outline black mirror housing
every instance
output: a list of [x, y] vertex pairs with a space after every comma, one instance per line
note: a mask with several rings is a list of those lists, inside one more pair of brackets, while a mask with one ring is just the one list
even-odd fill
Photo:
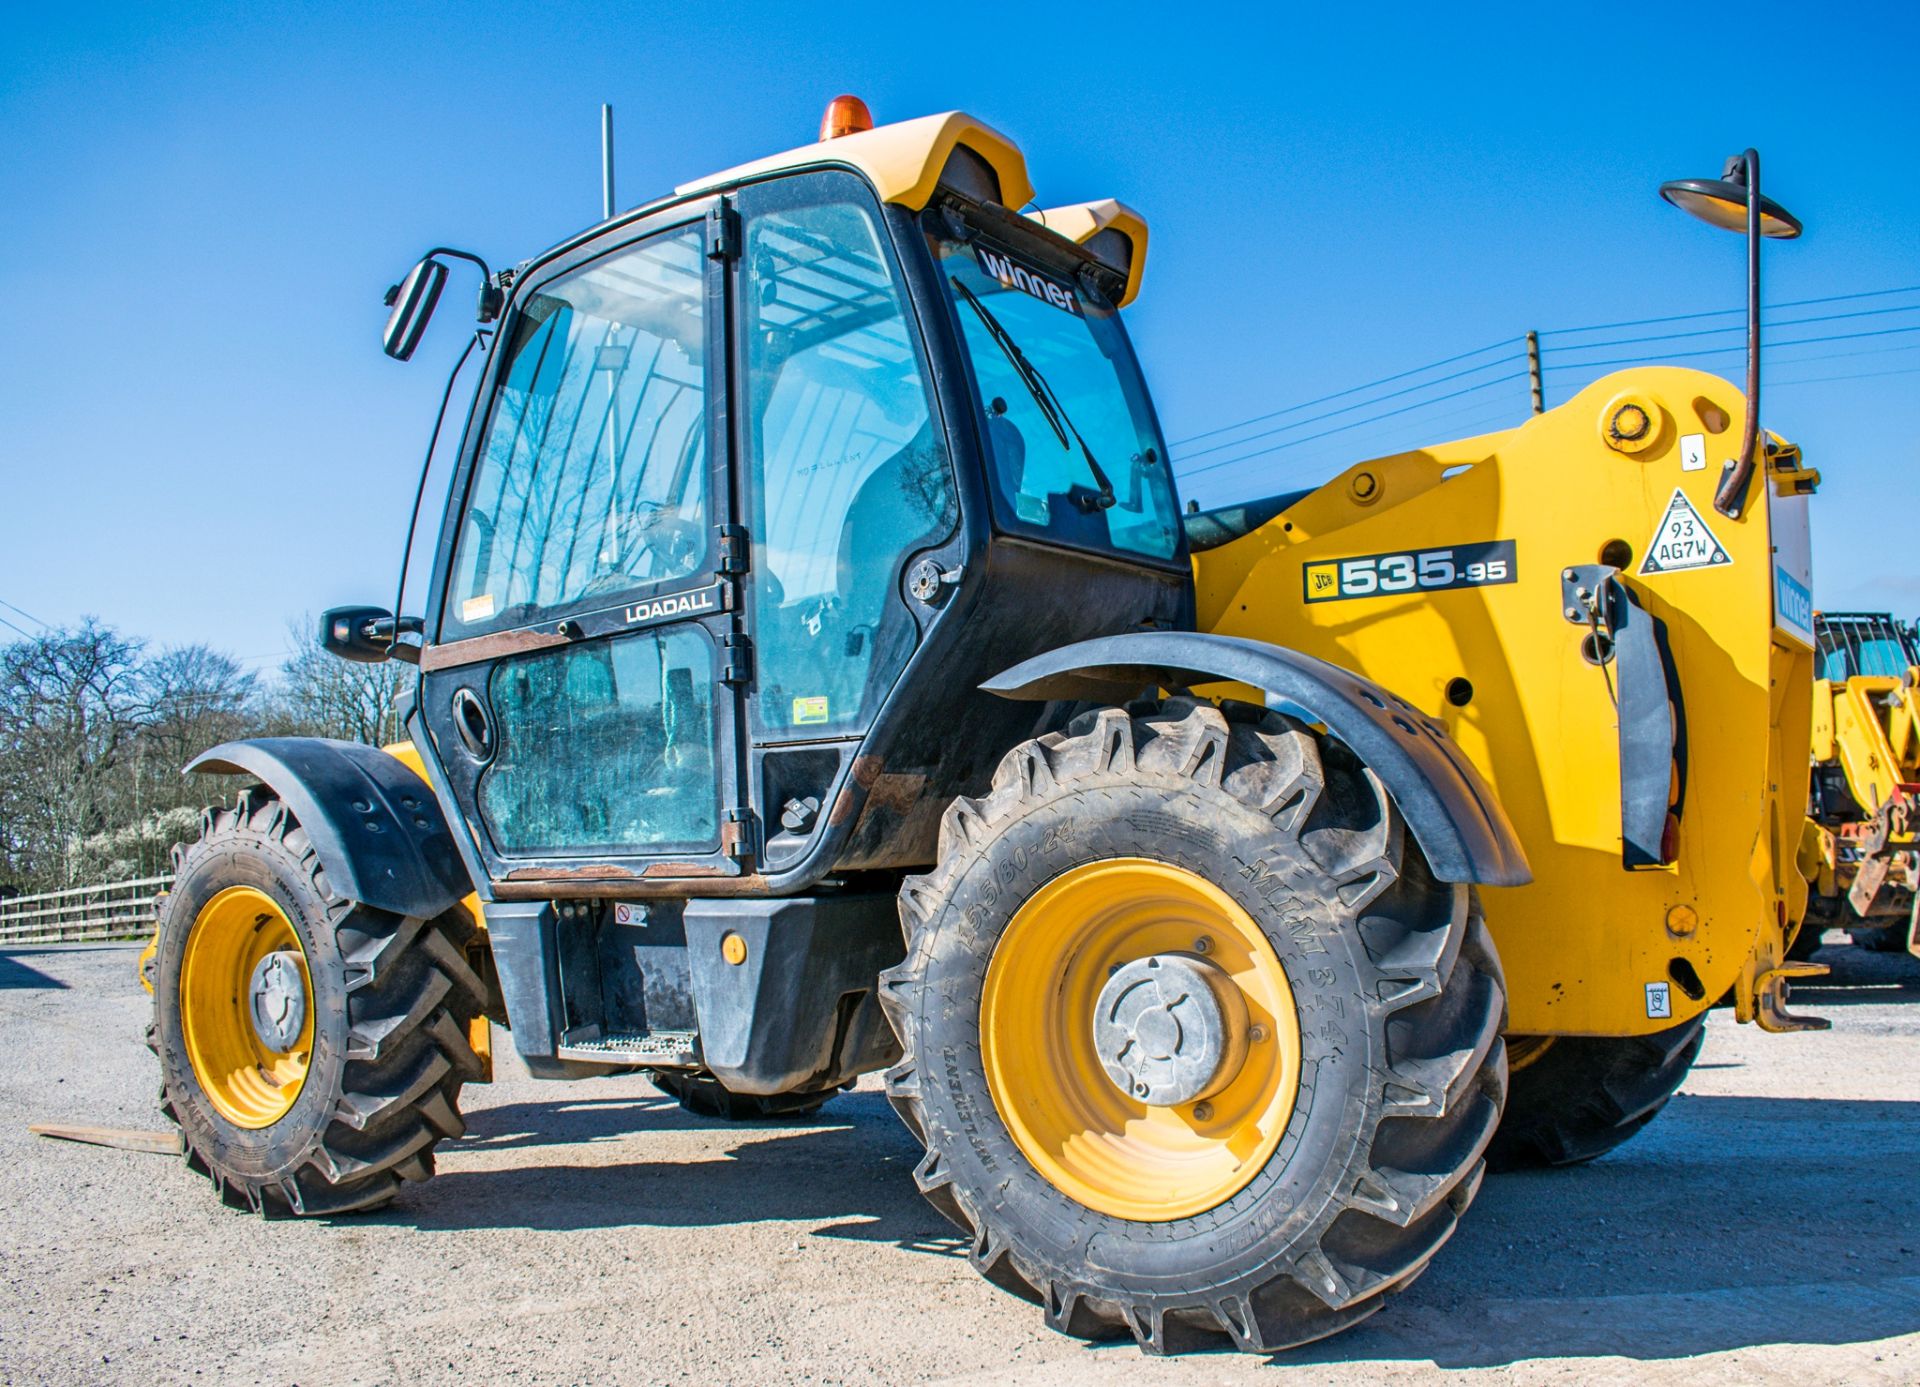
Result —
[[340, 658], [357, 663], [379, 663], [394, 657], [417, 663], [419, 645], [396, 641], [396, 634], [421, 633], [424, 624], [419, 617], [396, 619], [387, 609], [371, 606], [346, 606], [327, 610], [321, 618], [320, 643], [323, 649]]
[[400, 283], [389, 290], [385, 299], [392, 309], [383, 334], [383, 350], [394, 359], [405, 361], [411, 358], [435, 309], [448, 276], [447, 266], [430, 255], [419, 262]]

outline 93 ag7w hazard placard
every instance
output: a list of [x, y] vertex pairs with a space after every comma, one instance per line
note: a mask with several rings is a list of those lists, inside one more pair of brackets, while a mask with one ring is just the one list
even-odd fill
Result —
[[1505, 584], [1518, 580], [1514, 541], [1503, 540], [1309, 562], [1303, 565], [1304, 598], [1308, 603], [1389, 595], [1405, 592], [1424, 592]]

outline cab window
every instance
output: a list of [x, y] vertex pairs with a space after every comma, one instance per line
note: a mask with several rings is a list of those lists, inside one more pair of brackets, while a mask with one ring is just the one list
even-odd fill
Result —
[[442, 640], [538, 621], [562, 610], [611, 605], [629, 593], [697, 574], [706, 566], [709, 534], [706, 475], [702, 232], [691, 226], [625, 247], [534, 289], [516, 316], [463, 520], [447, 601]]
[[916, 628], [901, 595], [901, 572], [910, 554], [950, 533], [957, 517], [951, 478], [916, 339], [877, 213], [863, 184], [849, 175], [830, 174], [764, 186], [745, 202], [747, 418], [746, 437], [753, 558], [750, 587], [757, 665], [752, 717], [758, 736], [771, 740], [847, 736], [863, 730], [915, 646]]

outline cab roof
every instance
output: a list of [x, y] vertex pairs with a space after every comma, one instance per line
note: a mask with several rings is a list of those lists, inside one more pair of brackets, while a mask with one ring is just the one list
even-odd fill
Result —
[[[1001, 205], [1018, 209], [1035, 197], [1023, 154], [1008, 137], [966, 112], [950, 111], [838, 136], [739, 165], [676, 187], [677, 198], [708, 194], [764, 177], [811, 168], [850, 167], [868, 180], [882, 200], [917, 211], [927, 205], [956, 150], [963, 148], [982, 160], [997, 180]], [[1082, 246], [1127, 279], [1119, 301], [1122, 307], [1137, 297], [1144, 267], [1148, 227], [1142, 215], [1116, 200], [1107, 199], [1027, 214], [1038, 224]]]

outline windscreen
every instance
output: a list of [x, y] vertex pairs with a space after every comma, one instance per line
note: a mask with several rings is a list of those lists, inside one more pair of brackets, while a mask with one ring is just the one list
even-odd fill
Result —
[[1000, 527], [1086, 548], [1116, 550], [1156, 560], [1176, 558], [1181, 534], [1165, 451], [1136, 362], [1111, 304], [1077, 276], [974, 232], [963, 239], [936, 229], [930, 238], [943, 285], [954, 303], [987, 425], [990, 479]]

